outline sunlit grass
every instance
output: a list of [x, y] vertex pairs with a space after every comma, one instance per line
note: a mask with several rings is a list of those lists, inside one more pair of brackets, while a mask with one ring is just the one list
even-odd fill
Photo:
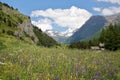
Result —
[[[40, 47], [33, 45], [24, 43], [14, 39], [14, 41], [7, 41], [6, 44], [9, 46], [4, 49], [0, 50], [0, 79], [3, 80], [120, 80], [120, 52], [118, 51], [114, 52], [106, 51], [99, 51], [85, 50], [81, 50], [73, 49], [75, 50], [64, 48], [48, 48]], [[8, 42], [10, 43], [8, 44], [7, 42]]]

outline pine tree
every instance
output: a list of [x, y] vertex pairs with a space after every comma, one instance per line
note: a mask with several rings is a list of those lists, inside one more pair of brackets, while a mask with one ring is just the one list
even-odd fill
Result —
[[119, 30], [120, 25], [119, 27], [116, 23], [115, 25], [110, 24], [107, 28], [106, 26], [106, 29], [103, 29], [100, 36], [99, 40], [104, 43], [105, 43], [105, 48], [109, 50], [113, 50], [112, 51], [120, 49], [120, 28]]

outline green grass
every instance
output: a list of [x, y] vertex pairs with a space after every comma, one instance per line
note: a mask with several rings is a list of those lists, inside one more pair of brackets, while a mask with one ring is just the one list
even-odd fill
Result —
[[120, 80], [120, 51], [113, 52], [107, 51], [102, 51], [82, 50], [75, 49], [55, 48], [49, 48], [39, 47], [32, 44], [28, 44], [25, 42], [18, 40], [13, 37], [2, 35], [1, 34], [2, 38], [0, 36], [0, 40], [3, 46], [4, 44], [5, 48], [0, 49], [0, 80]]

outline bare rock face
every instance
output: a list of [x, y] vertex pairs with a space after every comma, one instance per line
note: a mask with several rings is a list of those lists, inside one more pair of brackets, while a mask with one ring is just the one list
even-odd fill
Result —
[[[38, 42], [38, 38], [36, 36], [33, 31], [33, 27], [34, 27], [29, 19], [28, 21], [24, 21], [23, 23], [18, 25], [17, 27], [19, 28], [29, 36], [29, 37], [34, 38], [34, 42], [37, 43]], [[18, 32], [19, 34], [21, 33], [19, 32]]]
[[111, 23], [120, 22], [120, 13], [117, 14], [109, 16], [105, 16], [105, 19], [109, 22], [107, 23]]

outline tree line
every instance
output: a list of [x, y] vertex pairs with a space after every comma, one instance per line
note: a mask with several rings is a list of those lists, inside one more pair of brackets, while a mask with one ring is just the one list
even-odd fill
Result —
[[105, 49], [113, 51], [120, 49], [120, 24], [118, 23], [113, 23], [115, 24], [110, 24], [107, 26], [106, 26], [101, 30], [100, 37], [98, 38], [87, 41], [82, 41], [70, 44], [69, 47], [70, 48], [87, 49], [90, 49], [91, 46], [98, 46], [100, 42], [101, 43], [105, 43], [104, 44]]

